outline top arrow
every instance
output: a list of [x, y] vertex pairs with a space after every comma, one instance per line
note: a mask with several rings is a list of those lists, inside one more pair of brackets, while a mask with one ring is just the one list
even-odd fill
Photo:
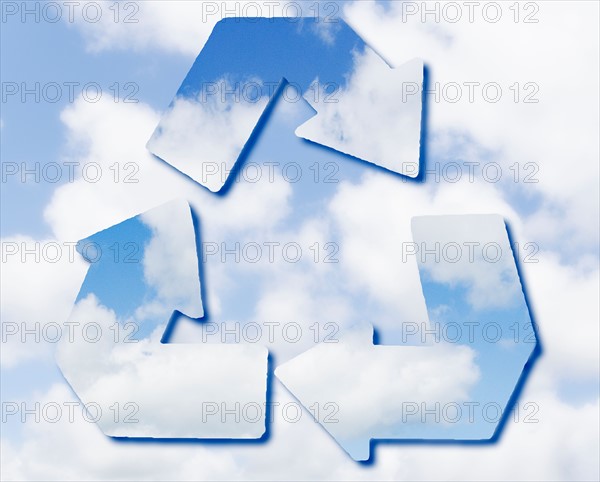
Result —
[[212, 191], [221, 190], [236, 162], [244, 159], [269, 115], [274, 101], [281, 96], [285, 101], [307, 103], [319, 114], [298, 129], [297, 135], [410, 177], [416, 177], [419, 172], [419, 161], [423, 65], [420, 60], [414, 60], [393, 70], [342, 20], [327, 23], [319, 19], [253, 18], [231, 18], [219, 22], [183, 82], [148, 143], [150, 151]]

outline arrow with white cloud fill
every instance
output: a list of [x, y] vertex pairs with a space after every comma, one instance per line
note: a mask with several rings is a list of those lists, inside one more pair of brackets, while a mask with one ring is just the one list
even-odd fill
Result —
[[91, 264], [70, 317], [65, 325], [67, 336], [63, 336], [57, 350], [57, 362], [66, 379], [104, 433], [112, 437], [175, 438], [260, 438], [265, 431], [267, 349], [258, 346], [161, 343], [169, 317], [182, 313], [195, 318], [203, 317], [195, 230], [189, 204], [177, 201], [159, 207], [98, 233], [78, 243], [78, 250]]
[[[227, 18], [217, 24], [148, 142], [147, 147], [152, 153], [212, 191], [219, 191], [225, 185], [236, 162], [242, 160], [257, 138], [277, 99], [292, 103], [308, 103], [319, 114], [298, 128], [297, 134], [304, 138], [410, 177], [417, 177], [419, 172], [420, 139], [422, 100], [423, 62], [416, 59], [393, 69], [374, 51], [341, 19], [331, 22], [313, 18], [303, 18], [298, 23], [285, 18]], [[296, 89], [287, 90], [283, 88], [288, 82]], [[294, 91], [299, 95], [285, 95]]]
[[[344, 153], [373, 163], [392, 171], [416, 178], [419, 172], [419, 156], [422, 100], [420, 95], [423, 81], [423, 61], [415, 59], [396, 68], [391, 68], [373, 51], [369, 49], [361, 56], [357, 56], [354, 70], [345, 87], [340, 89], [335, 102], [322, 101], [318, 105], [312, 104], [316, 111], [316, 115], [296, 129], [296, 134], [301, 137]], [[325, 99], [326, 93], [322, 91], [321, 98]]]
[[[373, 344], [373, 330], [368, 324], [349, 331], [339, 344], [321, 344], [277, 368], [275, 374], [295, 397], [314, 415], [316, 407], [330, 407], [328, 417], [315, 417], [353, 459], [360, 461], [369, 460], [371, 440], [488, 440], [493, 437], [515, 394], [515, 389], [533, 361], [537, 345], [537, 340], [523, 292], [504, 221], [498, 215], [467, 215], [463, 216], [429, 216], [412, 218], [413, 241], [411, 249], [417, 260], [430, 321], [426, 327], [403, 319], [403, 345], [387, 346]], [[337, 409], [331, 414], [332, 403]]]

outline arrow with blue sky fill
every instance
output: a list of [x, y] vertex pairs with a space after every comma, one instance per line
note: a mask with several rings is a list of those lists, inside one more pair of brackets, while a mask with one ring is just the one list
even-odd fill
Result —
[[[219, 191], [225, 184], [236, 162], [248, 153], [271, 111], [274, 99], [282, 96], [288, 103], [306, 103], [315, 110], [314, 116], [298, 128], [296, 135], [411, 178], [419, 174], [420, 137], [422, 101], [423, 63], [417, 58], [393, 69], [375, 52], [341, 19], [326, 20], [314, 18], [227, 18], [218, 23], [161, 119], [147, 145], [151, 152], [212, 191]], [[288, 82], [294, 89], [284, 89]]]
[[[68, 335], [62, 338], [57, 351], [57, 361], [63, 374], [81, 401], [90, 407], [90, 417], [96, 421], [105, 434], [115, 437], [172, 438], [260, 438], [265, 431], [265, 416], [267, 364], [267, 350], [261, 346], [170, 343], [161, 343], [169, 319], [182, 313], [193, 318], [201, 318], [204, 313], [201, 297], [196, 235], [190, 208], [185, 201], [176, 201], [156, 208], [96, 234], [78, 243], [78, 252], [91, 263], [66, 327]], [[240, 420], [233, 416], [221, 417], [223, 408], [232, 409], [238, 403], [258, 409]]]
[[493, 438], [504, 416], [512, 407], [517, 388], [532, 364], [537, 346], [537, 339], [523, 292], [504, 221], [498, 215], [465, 215], [461, 216], [427, 216], [413, 218], [413, 252], [418, 263], [429, 319], [428, 326], [401, 319], [405, 327], [402, 346], [374, 345], [373, 327], [366, 324], [350, 329], [338, 344], [321, 344], [276, 368], [276, 375], [298, 400], [315, 415], [315, 407], [329, 407], [328, 416], [315, 417], [353, 459], [360, 461], [369, 460], [371, 440], [488, 440]]

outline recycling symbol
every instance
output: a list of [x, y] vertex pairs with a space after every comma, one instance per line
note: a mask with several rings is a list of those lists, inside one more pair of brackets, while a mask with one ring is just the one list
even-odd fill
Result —
[[[392, 309], [382, 310], [364, 288], [369, 279], [353, 284], [344, 270], [353, 269], [352, 256], [373, 256], [356, 242], [349, 247], [343, 243], [344, 228], [328, 226], [319, 214], [331, 208], [351, 224], [353, 214], [331, 200], [332, 193], [351, 192], [366, 170], [401, 190], [410, 185], [427, 186], [422, 174], [424, 163], [424, 65], [416, 58], [393, 69], [342, 20], [328, 25], [316, 19], [232, 18], [219, 21], [146, 145], [153, 155], [200, 185], [215, 201], [203, 211], [185, 199], [169, 202], [79, 241], [76, 249], [90, 264], [67, 325], [72, 336], [60, 342], [56, 356], [59, 367], [80, 400], [99, 407], [97, 423], [106, 436], [132, 439], [267, 440], [272, 419], [274, 382], [303, 407], [355, 461], [369, 460], [374, 441], [411, 443], [418, 441], [495, 441], [507, 420], [540, 348], [507, 225], [498, 214], [422, 214], [412, 217], [410, 233], [397, 248], [406, 272], [420, 277], [420, 287], [412, 299], [394, 299]], [[294, 239], [310, 239], [305, 246], [273, 233], [284, 217], [303, 220]], [[266, 222], [262, 240], [244, 238], [244, 220], [257, 215]], [[207, 212], [234, 199], [237, 217], [229, 222]], [[272, 195], [275, 214], [252, 211], [253, 198]], [[272, 296], [255, 304], [259, 274], [267, 273]], [[408, 320], [409, 306], [422, 304], [426, 315]], [[251, 316], [291, 316], [293, 321], [270, 318], [262, 324], [251, 321]], [[241, 229], [217, 232], [208, 225], [212, 221]], [[287, 159], [292, 143], [305, 153], [293, 160]], [[398, 258], [392, 258], [377, 269], [384, 277]], [[213, 284], [224, 291], [218, 304], [209, 293]], [[313, 300], [315, 292], [328, 294], [328, 301]], [[293, 197], [294, 210], [279, 206]], [[277, 282], [286, 273], [287, 284]], [[394, 277], [388, 286], [394, 294]]]

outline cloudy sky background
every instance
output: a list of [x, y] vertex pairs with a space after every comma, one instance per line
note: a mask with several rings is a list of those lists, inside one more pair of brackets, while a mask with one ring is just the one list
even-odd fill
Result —
[[[7, 423], [2, 434], [2, 476], [7, 479], [495, 479], [598, 479], [598, 418], [598, 5], [593, 2], [539, 2], [538, 23], [515, 23], [506, 7], [501, 20], [491, 25], [476, 14], [475, 21], [422, 23], [418, 15], [405, 22], [401, 3], [347, 2], [339, 11], [370, 46], [394, 66], [420, 56], [429, 68], [429, 83], [498, 82], [505, 90], [499, 103], [463, 100], [453, 103], [429, 98], [427, 160], [432, 170], [436, 162], [496, 162], [504, 168], [501, 182], [490, 183], [477, 174], [475, 181], [437, 182], [432, 174], [422, 183], [413, 183], [313, 146], [301, 145], [293, 132], [308, 115], [302, 104], [281, 104], [253, 152], [256, 160], [289, 159], [301, 163], [335, 161], [340, 168], [337, 184], [289, 183], [277, 175], [273, 183], [238, 183], [225, 198], [217, 198], [148, 154], [145, 145], [220, 15], [215, 14], [202, 23], [202, 6], [191, 2], [141, 2], [138, 24], [114, 23], [107, 14], [101, 22], [24, 23], [8, 20], [2, 27], [2, 82], [99, 82], [106, 93], [99, 102], [22, 103], [8, 99], [2, 107], [2, 161], [31, 163], [70, 160], [99, 163], [107, 173], [114, 162], [138, 162], [137, 184], [116, 183], [107, 175], [94, 185], [80, 178], [71, 183], [21, 183], [14, 179], [2, 185], [2, 242], [76, 241], [179, 196], [188, 199], [199, 213], [204, 240], [298, 241], [303, 246], [335, 240], [340, 246], [341, 269], [321, 263], [234, 265], [212, 262], [206, 268], [208, 310], [220, 319], [338, 320], [351, 325], [364, 316], [346, 301], [351, 294], [365, 299], [360, 309], [376, 320], [384, 340], [393, 342], [398, 320], [428, 320], [415, 263], [402, 263], [398, 243], [411, 240], [410, 219], [418, 215], [498, 213], [509, 223], [515, 241], [538, 243], [537, 263], [520, 264], [544, 350], [520, 399], [538, 404], [537, 423], [509, 422], [498, 444], [487, 446], [378, 445], [374, 466], [356, 465], [306, 413], [296, 424], [277, 416], [268, 442], [254, 445], [159, 444], [124, 444], [107, 439], [93, 423]], [[61, 323], [68, 318], [88, 267], [82, 262], [35, 263], [12, 256], [2, 267], [2, 321]], [[76, 400], [54, 364], [54, 346], [42, 343], [2, 343], [2, 396], [3, 400], [60, 402]], [[139, 83], [138, 103], [115, 102], [106, 94], [113, 83]], [[537, 82], [539, 103], [515, 103], [508, 87], [516, 83]], [[536, 162], [538, 183], [515, 183], [509, 168], [516, 163]], [[313, 345], [280, 346], [282, 361]], [[384, 114], [373, 108], [363, 112], [369, 125], [376, 126]], [[275, 381], [274, 398], [283, 405], [293, 398]], [[189, 341], [194, 327], [184, 325], [179, 335]], [[248, 287], [255, 280], [255, 291], [241, 293], [239, 279]]]

